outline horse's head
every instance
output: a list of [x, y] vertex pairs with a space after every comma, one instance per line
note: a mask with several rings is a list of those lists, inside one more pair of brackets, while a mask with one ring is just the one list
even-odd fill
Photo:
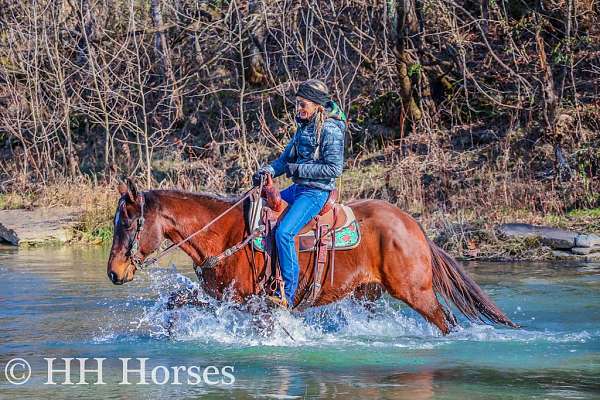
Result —
[[132, 181], [128, 179], [126, 184], [121, 182], [118, 187], [120, 197], [114, 219], [114, 236], [107, 268], [108, 277], [115, 284], [122, 284], [132, 280], [137, 269], [136, 263], [143, 261], [146, 256], [158, 248], [162, 240], [162, 229], [159, 223], [155, 207], [151, 197], [147, 194], [139, 192]]

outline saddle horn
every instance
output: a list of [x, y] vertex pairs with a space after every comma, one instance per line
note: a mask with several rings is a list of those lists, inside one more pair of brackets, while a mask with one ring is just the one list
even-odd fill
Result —
[[267, 206], [275, 212], [279, 212], [283, 210], [285, 206], [278, 189], [273, 183], [273, 179], [270, 174], [266, 174], [266, 181], [262, 189], [261, 196], [266, 199]]

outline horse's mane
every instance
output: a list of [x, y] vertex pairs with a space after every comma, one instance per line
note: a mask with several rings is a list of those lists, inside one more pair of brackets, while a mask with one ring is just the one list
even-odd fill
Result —
[[211, 200], [224, 203], [232, 204], [239, 200], [241, 196], [239, 195], [229, 195], [217, 194], [210, 192], [191, 192], [173, 189], [157, 189], [152, 191], [160, 196], [164, 196], [176, 198], [182, 200], [188, 199], [207, 200]]

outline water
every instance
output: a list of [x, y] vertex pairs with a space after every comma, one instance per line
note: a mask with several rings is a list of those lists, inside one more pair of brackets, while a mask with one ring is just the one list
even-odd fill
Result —
[[[105, 276], [107, 248], [66, 248], [22, 249], [0, 248], [0, 398], [95, 398], [272, 398], [283, 399], [292, 398], [489, 399], [498, 398], [583, 399], [600, 398], [600, 264], [469, 264], [468, 270], [522, 329], [517, 330], [470, 324], [461, 319], [462, 328], [445, 338], [408, 307], [386, 296], [377, 302], [373, 313], [351, 300], [296, 315], [278, 312], [272, 335], [258, 329], [251, 316], [237, 310], [231, 303], [206, 300], [211, 304], [204, 310], [187, 309], [180, 311], [170, 339], [164, 330], [172, 313], [163, 308], [168, 295], [173, 289], [196, 285], [189, 261], [184, 257], [171, 260], [172, 266], [136, 274], [136, 280], [123, 286], [113, 286]], [[56, 358], [54, 368], [64, 370], [64, 357], [106, 358], [103, 365], [103, 385], [95, 385], [96, 373], [85, 373], [86, 385], [63, 385], [65, 373], [52, 375], [55, 385], [47, 385], [48, 358]], [[29, 362], [33, 370], [28, 382], [19, 386], [8, 383], [5, 372], [6, 363], [17, 356]], [[139, 358], [146, 358], [147, 385], [121, 385], [124, 357], [131, 358], [129, 368], [140, 368]], [[203, 377], [188, 382], [192, 365], [202, 374], [211, 365], [209, 380], [218, 384], [207, 384]], [[172, 368], [167, 377], [162, 368], [184, 367], [176, 385]], [[71, 381], [79, 381], [79, 361], [73, 361]], [[231, 367], [234, 383], [222, 372], [224, 367]], [[139, 383], [140, 373], [131, 373], [127, 380]], [[97, 367], [94, 360], [84, 364], [89, 370]], [[292, 334], [294, 341], [281, 329], [282, 324]]]

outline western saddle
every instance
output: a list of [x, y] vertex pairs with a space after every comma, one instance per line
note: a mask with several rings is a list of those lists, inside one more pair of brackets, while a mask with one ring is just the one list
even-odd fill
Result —
[[[297, 236], [299, 252], [313, 252], [315, 256], [313, 270], [311, 277], [312, 282], [302, 296], [295, 309], [303, 309], [312, 305], [319, 296], [324, 276], [328, 257], [332, 283], [335, 263], [336, 238], [343, 229], [352, 229], [355, 233], [356, 239], [348, 246], [341, 245], [338, 250], [343, 250], [356, 247], [360, 239], [356, 218], [351, 208], [345, 205], [337, 203], [338, 192], [334, 189], [330, 193], [326, 203], [318, 214], [300, 230]], [[266, 266], [265, 274], [259, 284], [262, 288], [274, 290], [278, 288], [280, 293], [284, 292], [279, 263], [277, 262], [274, 232], [277, 228], [277, 223], [287, 210], [287, 204], [281, 197], [278, 189], [273, 184], [272, 179], [268, 174], [260, 196], [251, 199], [251, 205], [248, 217], [249, 226], [253, 230], [260, 225], [264, 225], [266, 229], [261, 239], [264, 246], [260, 250], [264, 251]], [[287, 299], [293, 304], [295, 299]]]

